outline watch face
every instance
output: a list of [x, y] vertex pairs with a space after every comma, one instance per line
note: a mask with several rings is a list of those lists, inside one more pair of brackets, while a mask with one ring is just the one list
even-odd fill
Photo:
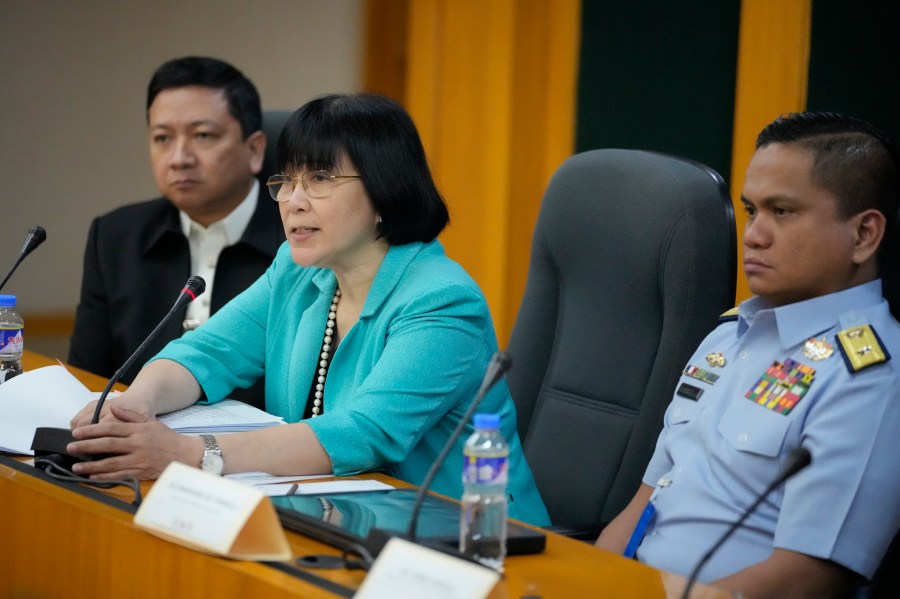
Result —
[[221, 475], [224, 470], [224, 461], [221, 455], [213, 453], [206, 453], [203, 458], [201, 464], [201, 469], [206, 472], [218, 475]]

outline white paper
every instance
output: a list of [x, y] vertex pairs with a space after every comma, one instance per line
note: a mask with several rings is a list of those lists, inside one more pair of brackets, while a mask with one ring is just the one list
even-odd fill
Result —
[[432, 599], [485, 599], [500, 578], [500, 573], [476, 564], [395, 537], [388, 541], [355, 595], [354, 599], [419, 599], [425, 597]]
[[235, 473], [225, 475], [224, 477], [253, 486], [272, 485], [285, 482], [290, 483], [307, 480], [326, 478], [332, 477], [332, 474], [304, 475], [280, 476], [274, 476], [264, 472], [254, 471], [249, 472]]
[[36, 427], [46, 427], [69, 428], [70, 421], [83, 407], [93, 399], [93, 394], [64, 367], [56, 365], [31, 370], [0, 384], [0, 450], [27, 455], [33, 455], [31, 447]]
[[336, 481], [298, 483], [296, 489], [291, 492], [295, 484], [287, 483], [260, 485], [255, 487], [269, 496], [296, 495], [314, 495], [389, 490], [395, 487], [375, 480], [338, 480]]

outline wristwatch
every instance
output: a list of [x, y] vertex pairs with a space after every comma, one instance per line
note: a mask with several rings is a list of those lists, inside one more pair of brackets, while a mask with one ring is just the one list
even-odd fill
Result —
[[206, 472], [219, 476], [223, 475], [224, 467], [224, 460], [222, 452], [214, 436], [206, 434], [199, 435], [204, 443], [204, 453], [200, 463], [200, 469]]

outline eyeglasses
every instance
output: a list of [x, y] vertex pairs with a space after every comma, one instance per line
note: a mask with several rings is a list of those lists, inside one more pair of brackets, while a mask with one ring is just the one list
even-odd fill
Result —
[[294, 177], [284, 174], [271, 175], [266, 182], [270, 196], [277, 201], [286, 201], [291, 197], [297, 181], [301, 182], [307, 196], [311, 198], [325, 198], [332, 194], [337, 179], [362, 179], [357, 175], [333, 175], [324, 170], [306, 172], [298, 177]]

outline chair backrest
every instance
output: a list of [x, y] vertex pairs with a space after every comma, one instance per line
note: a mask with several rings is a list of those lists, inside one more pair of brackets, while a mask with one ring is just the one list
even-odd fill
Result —
[[714, 170], [692, 161], [645, 151], [609, 149], [589, 151], [569, 158], [555, 173], [544, 196], [533, 238], [527, 285], [508, 348], [514, 364], [507, 378], [517, 409], [519, 430], [527, 457], [554, 525], [597, 529], [621, 511], [637, 489], [660, 432], [664, 410], [672, 398], [677, 379], [697, 345], [734, 301], [737, 243], [733, 207], [722, 178]]
[[262, 168], [257, 177], [264, 186], [270, 175], [275, 174], [275, 151], [280, 133], [288, 118], [292, 115], [294, 111], [288, 110], [263, 110], [263, 124], [262, 128], [267, 137], [267, 141]]

